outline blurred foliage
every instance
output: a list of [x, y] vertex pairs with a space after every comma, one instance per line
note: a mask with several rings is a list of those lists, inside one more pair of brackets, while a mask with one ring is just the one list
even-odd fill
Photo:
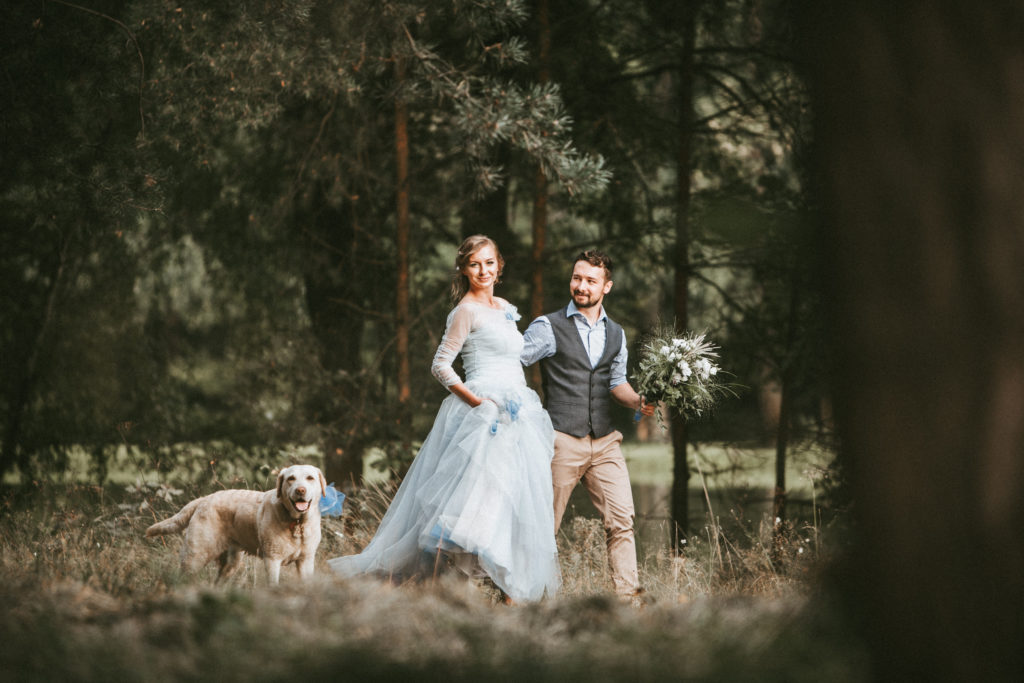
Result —
[[[413, 434], [424, 436], [444, 391], [426, 371], [443, 328], [453, 249], [463, 235], [481, 231], [496, 237], [509, 263], [499, 293], [523, 307], [527, 299], [532, 171], [539, 162], [552, 178], [545, 283], [549, 309], [564, 304], [570, 259], [579, 249], [600, 245], [619, 263], [608, 307], [635, 344], [671, 310], [675, 120], [673, 69], [680, 47], [669, 4], [647, 0], [612, 3], [580, 0], [552, 3], [551, 84], [537, 85], [532, 7], [518, 1], [387, 2], [173, 3], [162, 0], [97, 0], [84, 5], [18, 3], [3, 24], [0, 197], [0, 319], [4, 428], [2, 469], [62, 469], [67, 447], [164, 446], [178, 442], [227, 441], [246, 448], [316, 443], [330, 465], [377, 446], [397, 470], [407, 460], [394, 399], [394, 101], [401, 97], [409, 107], [412, 214], [411, 338]], [[800, 421], [824, 433], [818, 300], [808, 278], [816, 267], [801, 157], [807, 145], [805, 93], [789, 55], [787, 1], [700, 3], [691, 288], [692, 326], [721, 344], [723, 365], [754, 390], [792, 368], [800, 380]], [[766, 439], [753, 390], [695, 431], [695, 438]], [[398, 60], [409, 66], [401, 88], [392, 73]]]

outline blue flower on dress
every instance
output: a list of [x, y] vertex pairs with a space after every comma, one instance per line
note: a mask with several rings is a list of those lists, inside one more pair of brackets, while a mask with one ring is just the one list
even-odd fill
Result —
[[428, 534], [429, 537], [436, 540], [438, 548], [454, 545], [448, 531], [442, 527], [440, 523], [435, 523]]
[[500, 424], [508, 425], [517, 420], [521, 405], [517, 399], [513, 398], [509, 398], [505, 403], [504, 410], [499, 411], [499, 415], [495, 418], [490, 427], [490, 433], [493, 435], [497, 434]]
[[515, 322], [519, 321], [521, 318], [521, 316], [518, 312], [517, 308], [511, 304], [507, 304], [505, 311], [505, 316], [507, 320]]

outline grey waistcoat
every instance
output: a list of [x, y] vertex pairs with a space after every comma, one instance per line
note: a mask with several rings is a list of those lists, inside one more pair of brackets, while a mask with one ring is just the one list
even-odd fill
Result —
[[606, 319], [606, 342], [604, 351], [595, 368], [591, 369], [588, 356], [574, 321], [567, 316], [567, 308], [546, 315], [550, 323], [556, 343], [556, 354], [541, 361], [542, 382], [546, 406], [555, 430], [581, 438], [591, 433], [595, 437], [603, 437], [612, 431], [609, 414], [610, 394], [610, 371], [612, 361], [622, 345], [623, 329], [610, 319]]

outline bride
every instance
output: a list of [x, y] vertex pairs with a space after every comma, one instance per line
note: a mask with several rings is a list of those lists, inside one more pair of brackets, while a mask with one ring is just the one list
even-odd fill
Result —
[[[431, 572], [443, 555], [470, 575], [486, 574], [513, 601], [531, 601], [556, 593], [560, 577], [554, 533], [553, 502], [550, 463], [553, 451], [553, 428], [537, 394], [527, 387], [519, 357], [524, 342], [515, 324], [520, 317], [513, 305], [493, 294], [505, 263], [494, 241], [480, 234], [467, 238], [459, 248], [451, 295], [457, 304], [448, 316], [445, 333], [432, 364], [432, 374], [452, 392], [442, 403], [434, 423], [370, 544], [360, 554], [329, 559], [329, 567], [345, 577], [365, 573], [401, 577]], [[466, 380], [462, 380], [451, 365], [461, 351]]]

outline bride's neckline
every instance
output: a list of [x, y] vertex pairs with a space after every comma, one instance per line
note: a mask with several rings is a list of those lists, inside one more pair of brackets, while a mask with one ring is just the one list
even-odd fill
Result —
[[460, 303], [460, 305], [467, 304], [471, 304], [491, 310], [498, 311], [504, 310], [506, 303], [504, 300], [496, 298], [494, 301], [496, 305], [490, 305], [486, 303], [472, 299], [463, 299]]

